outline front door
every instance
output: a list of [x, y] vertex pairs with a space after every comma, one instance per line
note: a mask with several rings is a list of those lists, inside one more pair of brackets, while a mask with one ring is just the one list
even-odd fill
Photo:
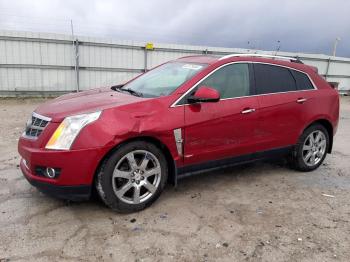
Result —
[[184, 150], [184, 164], [187, 165], [197, 164], [211, 160], [218, 160], [248, 154], [255, 151], [255, 140], [258, 118], [258, 101], [256, 97], [251, 96], [251, 84], [250, 66], [246, 63], [233, 63], [215, 70], [206, 78], [199, 83], [189, 95], [193, 94], [198, 87], [203, 86], [211, 87], [219, 91], [221, 99], [217, 102], [212, 102], [192, 104], [185, 104]]

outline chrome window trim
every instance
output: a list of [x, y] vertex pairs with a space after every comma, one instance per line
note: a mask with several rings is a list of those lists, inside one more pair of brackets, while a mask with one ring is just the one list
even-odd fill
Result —
[[278, 94], [289, 93], [298, 92], [313, 91], [318, 89], [313, 81], [310, 76], [306, 73], [302, 71], [288, 66], [275, 64], [266, 62], [245, 61], [237, 61], [233, 62], [230, 62], [222, 65], [217, 68], [202, 78], [190, 88], [175, 101], [170, 107], [177, 107], [181, 106], [190, 105], [191, 104], [184, 104], [178, 105], [176, 104], [180, 101], [203, 81], [218, 70], [225, 66], [227, 66], [233, 64], [245, 63], [256, 64], [264, 64], [269, 65], [286, 68], [292, 70], [305, 74], [308, 78], [312, 84], [314, 89], [298, 90], [281, 92], [271, 93], [253, 95], [237, 97], [228, 98], [224, 98], [219, 100], [220, 101], [235, 99], [250, 97], [255, 97], [259, 96], [272, 95]]

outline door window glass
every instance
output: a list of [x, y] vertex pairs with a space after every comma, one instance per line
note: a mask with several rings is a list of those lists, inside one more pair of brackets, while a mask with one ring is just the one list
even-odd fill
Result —
[[282, 92], [295, 91], [296, 89], [296, 83], [289, 69], [282, 67], [270, 65], [262, 64], [254, 64], [255, 80], [256, 86], [256, 90], [257, 94], [265, 94]]
[[248, 64], [240, 63], [228, 65], [216, 71], [200, 83], [198, 87], [202, 86], [206, 86], [211, 87], [217, 90], [220, 94], [220, 98], [232, 98], [237, 97], [248, 96], [250, 92], [249, 73], [249, 69]]

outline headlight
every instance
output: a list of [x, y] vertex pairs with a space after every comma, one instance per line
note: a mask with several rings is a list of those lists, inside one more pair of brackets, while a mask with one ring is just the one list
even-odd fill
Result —
[[46, 145], [46, 149], [69, 150], [72, 144], [79, 133], [86, 125], [95, 121], [100, 117], [101, 111], [91, 113], [78, 115], [67, 117], [65, 118], [55, 131]]

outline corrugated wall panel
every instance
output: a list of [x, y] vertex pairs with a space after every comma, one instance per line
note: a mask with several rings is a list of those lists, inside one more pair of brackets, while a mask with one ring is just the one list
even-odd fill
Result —
[[[34, 91], [45, 92], [58, 91], [65, 92], [75, 90], [77, 81], [75, 69], [75, 53], [71, 35], [9, 31], [0, 31], [0, 96], [2, 91]], [[100, 39], [89, 37], [79, 37], [79, 75], [80, 91], [100, 86], [122, 83], [138, 75], [145, 67], [145, 43], [139, 43], [131, 41], [119, 41], [108, 39]], [[339, 82], [339, 89], [350, 89], [350, 58], [332, 57], [324, 55], [283, 52], [279, 52], [278, 55], [287, 56], [298, 56], [307, 64], [315, 66], [319, 69], [319, 73], [324, 75], [328, 72], [327, 80]], [[165, 62], [184, 56], [195, 55], [208, 51], [215, 54], [255, 52], [257, 50], [248, 50], [244, 49], [166, 44], [154, 44], [155, 50], [147, 52], [147, 70]], [[271, 52], [263, 51], [257, 51], [258, 53], [271, 54]]]
[[349, 64], [343, 63], [332, 62], [330, 65], [328, 73], [330, 75], [344, 75], [342, 76], [349, 75], [350, 73], [350, 71]]
[[9, 86], [9, 82], [8, 69], [6, 68], [0, 68], [0, 92], [1, 90], [4, 91], [10, 91], [12, 87]]
[[304, 59], [303, 62], [306, 64], [317, 67], [318, 69], [319, 74], [325, 74], [327, 69], [327, 62], [323, 61], [308, 60]]
[[75, 90], [75, 78], [74, 71], [70, 70], [59, 70], [45, 69], [23, 68], [0, 68], [0, 86], [2, 91], [66, 91], [70, 91]]
[[75, 90], [75, 80], [74, 71], [70, 70], [52, 70], [48, 69], [50, 70], [42, 70], [43, 72], [43, 85], [42, 85], [45, 90], [51, 89], [51, 88], [55, 91], [70, 91]]
[[198, 55], [197, 53], [177, 52], [157, 51], [149, 51], [148, 54], [148, 68], [152, 68], [162, 63], [182, 57], [187, 56], [194, 55]]
[[93, 46], [83, 45], [79, 46], [80, 60], [80, 65], [83, 67], [94, 67], [117, 68], [138, 69], [142, 69], [144, 65], [144, 55], [143, 50], [127, 49], [107, 47], [99, 47]]
[[126, 83], [124, 82], [135, 77], [139, 74], [135, 73], [123, 72], [109, 72], [99, 71], [85, 70], [81, 72], [81, 79], [82, 79], [80, 87], [81, 87], [81, 90], [87, 90], [93, 88], [101, 87]]
[[4, 41], [0, 40], [0, 60], [1, 64], [21, 64], [28, 65], [26, 64], [39, 65], [48, 65], [73, 66], [73, 57], [72, 46], [67, 44], [47, 43], [40, 42], [36, 42], [28, 41], [30, 42], [18, 41]]

